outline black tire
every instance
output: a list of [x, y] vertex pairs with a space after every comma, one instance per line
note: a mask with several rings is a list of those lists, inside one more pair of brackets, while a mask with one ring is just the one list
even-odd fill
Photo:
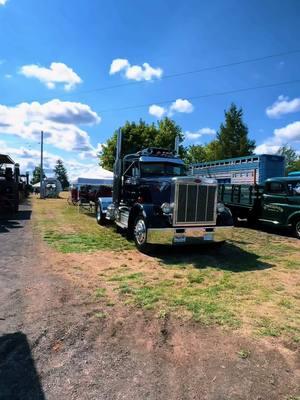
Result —
[[294, 237], [298, 238], [299, 240], [300, 238], [300, 219], [296, 219], [298, 220], [293, 221], [292, 228]]
[[98, 202], [95, 207], [95, 211], [96, 219], [97, 223], [102, 226], [106, 224], [106, 220], [105, 215], [102, 211], [100, 206]]
[[147, 244], [147, 224], [145, 219], [142, 215], [138, 215], [136, 219], [135, 220], [133, 228], [133, 236], [135, 244], [138, 250], [143, 253], [147, 253], [148, 252], [150, 248], [149, 244]]

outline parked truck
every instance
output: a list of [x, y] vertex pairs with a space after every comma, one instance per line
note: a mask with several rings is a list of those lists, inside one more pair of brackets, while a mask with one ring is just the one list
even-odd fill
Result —
[[0, 212], [17, 212], [19, 207], [19, 202], [29, 195], [29, 184], [28, 180], [29, 178], [28, 174], [21, 176], [20, 171], [19, 165], [13, 161], [9, 155], [4, 154], [0, 154]]
[[267, 179], [262, 185], [238, 185], [224, 184], [219, 186], [219, 201], [223, 202], [231, 211], [235, 222], [238, 218], [247, 219], [250, 223], [254, 223], [258, 222], [274, 226], [285, 228], [292, 228], [294, 236], [300, 239], [300, 176], [294, 176], [273, 178]]
[[119, 131], [117, 143], [117, 152], [114, 167], [113, 192], [111, 199], [99, 197], [96, 207], [96, 216], [98, 224], [103, 224], [108, 221], [114, 222], [118, 227], [126, 230], [134, 239], [137, 248], [141, 251], [146, 251], [151, 244], [181, 244], [207, 241], [211, 242], [225, 239], [228, 234], [233, 222], [230, 210], [217, 202], [217, 181], [211, 178], [188, 176], [184, 163], [179, 157], [176, 151], [153, 147], [142, 150], [134, 154], [122, 155], [122, 137]]

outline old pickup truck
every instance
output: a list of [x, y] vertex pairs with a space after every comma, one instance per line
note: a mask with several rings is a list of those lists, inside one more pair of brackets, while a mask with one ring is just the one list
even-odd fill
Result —
[[300, 176], [291, 176], [289, 177], [283, 177], [267, 179], [262, 185], [240, 185], [224, 184], [219, 186], [218, 195], [220, 201], [231, 210], [233, 217], [236, 222], [238, 218], [246, 219], [251, 223], [258, 222], [284, 228], [292, 228], [294, 236], [300, 239]]

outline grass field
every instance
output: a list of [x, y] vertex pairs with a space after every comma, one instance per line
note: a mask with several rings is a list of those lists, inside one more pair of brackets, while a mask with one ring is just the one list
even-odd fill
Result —
[[[78, 212], [76, 207], [67, 205], [66, 199], [46, 200], [33, 199], [35, 227], [49, 245], [59, 252], [66, 253], [66, 257], [75, 257], [78, 262], [77, 270], [80, 279], [92, 282], [92, 296], [110, 307], [121, 304], [153, 310], [157, 318], [167, 318], [170, 313], [183, 319], [192, 318], [202, 324], [217, 324], [232, 329], [242, 329], [255, 335], [278, 337], [290, 341], [295, 345], [300, 344], [300, 243], [297, 239], [245, 228], [235, 228], [232, 239], [220, 248], [203, 247], [181, 248], [159, 247], [152, 256], [142, 255], [136, 251], [132, 243], [115, 231], [115, 227], [101, 227], [97, 225], [93, 216]], [[105, 318], [106, 312], [99, 314], [98, 318]]]

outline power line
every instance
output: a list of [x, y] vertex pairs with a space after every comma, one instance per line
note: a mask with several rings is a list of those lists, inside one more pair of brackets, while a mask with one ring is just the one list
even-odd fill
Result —
[[[293, 80], [275, 83], [244, 88], [230, 90], [228, 91], [210, 93], [196, 96], [184, 97], [185, 99], [190, 100], [194, 100], [216, 96], [220, 96], [230, 94], [249, 91], [280, 86], [292, 84], [296, 83], [300, 83], [300, 79], [296, 80]], [[154, 104], [159, 105], [167, 104], [176, 101], [174, 97], [173, 99], [156, 102], [154, 101], [150, 103], [143, 104], [124, 107], [100, 110], [99, 113], [102, 113], [116, 111], [131, 110], [129, 109], [143, 108], [148, 107]]]
[[[164, 75], [160, 80], [170, 79], [178, 77], [191, 75], [203, 72], [221, 69], [236, 66], [254, 62], [262, 61], [266, 60], [285, 56], [300, 53], [300, 49], [298, 50], [290, 50], [290, 51], [273, 54], [260, 57], [246, 59], [229, 63], [221, 64], [213, 66], [204, 67], [199, 69], [187, 71]], [[59, 97], [62, 98], [67, 98], [71, 96], [77, 95], [82, 95], [115, 89], [137, 85], [149, 83], [149, 81], [135, 81], [131, 82], [123, 83], [107, 86], [91, 89], [76, 92], [76, 93], [61, 94]], [[41, 101], [45, 101], [50, 100], [54, 97], [45, 97], [38, 100]], [[7, 103], [8, 106], [16, 104], [14, 103]]]
[[[259, 57], [247, 59], [229, 63], [212, 66], [189, 71], [185, 71], [177, 73], [169, 74], [162, 76], [161, 80], [169, 79], [178, 77], [183, 76], [190, 75], [213, 70], [221, 69], [234, 66], [241, 65], [253, 62], [256, 62], [283, 56], [300, 53], [300, 50], [292, 50], [290, 51]], [[118, 88], [142, 84], [149, 83], [149, 81], [137, 81], [133, 82], [130, 82], [113, 85], [88, 90], [79, 92], [78, 94], [85, 94], [102, 91]]]

